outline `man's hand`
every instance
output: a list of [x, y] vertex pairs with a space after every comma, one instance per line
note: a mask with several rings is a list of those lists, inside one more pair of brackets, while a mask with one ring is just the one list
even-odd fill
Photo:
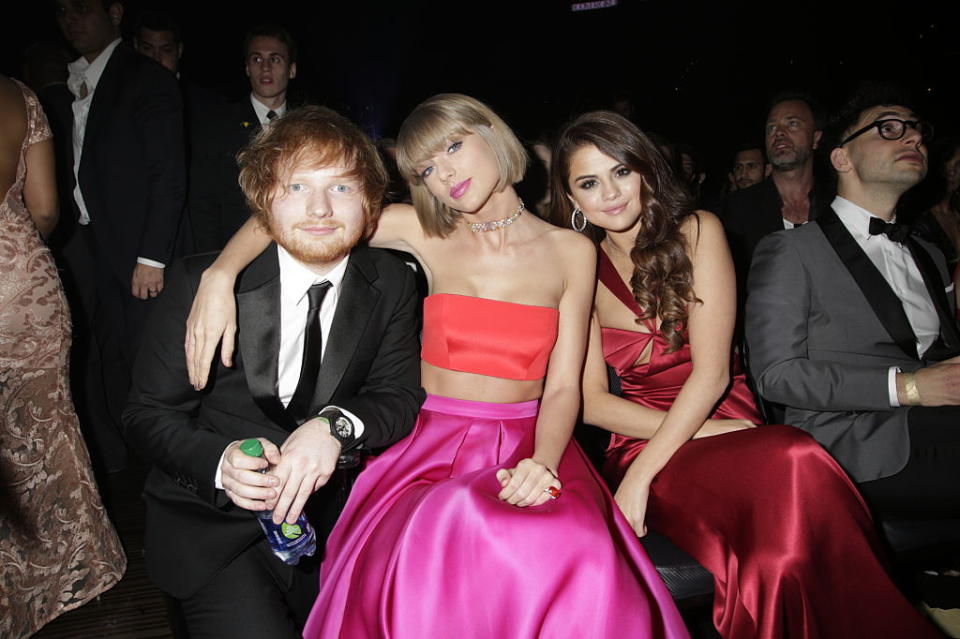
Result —
[[157, 296], [163, 289], [163, 281], [164, 269], [137, 263], [134, 270], [132, 278], [132, 295], [140, 299], [145, 300]]
[[266, 502], [275, 500], [278, 493], [276, 487], [280, 483], [276, 475], [259, 472], [280, 461], [280, 451], [273, 443], [264, 438], [258, 438], [263, 447], [264, 453], [262, 457], [253, 457], [242, 452], [239, 447], [242, 441], [236, 441], [230, 444], [225, 451], [221, 465], [221, 483], [227, 496], [238, 506], [247, 510], [258, 511], [268, 509]]
[[268, 506], [274, 509], [273, 520], [277, 525], [285, 520], [291, 524], [295, 523], [308, 499], [314, 492], [326, 484], [336, 468], [342, 445], [330, 433], [329, 421], [318, 417], [305, 422], [289, 436], [280, 449], [281, 457], [273, 472], [280, 481], [280, 492], [275, 504], [268, 502]]
[[[917, 388], [920, 396], [920, 406], [935, 406], [960, 405], [960, 357], [955, 357], [915, 371]], [[901, 400], [902, 405], [909, 405], [905, 402], [904, 373], [898, 373], [897, 378], [898, 395]]]

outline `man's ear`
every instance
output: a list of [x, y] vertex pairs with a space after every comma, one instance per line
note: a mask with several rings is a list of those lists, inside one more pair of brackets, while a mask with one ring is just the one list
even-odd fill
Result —
[[813, 141], [813, 149], [818, 149], [823, 133], [820, 129], [814, 132]]
[[849, 173], [852, 169], [852, 165], [846, 148], [838, 147], [832, 150], [829, 157], [832, 167], [839, 173]]
[[294, 62], [290, 64], [289, 73], [289, 78], [293, 80], [296, 76], [297, 67], [295, 62]]
[[182, 58], [184, 45], [182, 44], [184, 43], [178, 43], [177, 52], [177, 57], [178, 61]]
[[764, 173], [764, 178], [765, 178], [769, 177], [772, 171], [772, 166], [769, 162], [765, 164]]

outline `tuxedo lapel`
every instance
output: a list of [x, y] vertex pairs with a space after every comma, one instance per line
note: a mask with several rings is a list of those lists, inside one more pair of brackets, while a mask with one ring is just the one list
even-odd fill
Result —
[[831, 207], [823, 207], [817, 218], [817, 222], [827, 239], [854, 280], [879, 320], [894, 341], [909, 358], [918, 359], [915, 336], [901, 302], [882, 275], [843, 224]]
[[238, 329], [238, 343], [247, 385], [255, 402], [272, 421], [289, 430], [295, 429], [298, 425], [287, 413], [277, 394], [278, 367], [280, 343], [280, 295], [281, 285], [275, 244], [271, 246], [253, 262], [243, 277], [240, 291], [237, 296], [239, 331]]
[[351, 255], [340, 289], [340, 295], [321, 365], [319, 378], [315, 392], [312, 406], [318, 408], [328, 403], [332, 395], [337, 388], [354, 354], [380, 296], [379, 292], [372, 284], [377, 278], [377, 272], [365, 249], [355, 249]]
[[940, 322], [940, 338], [942, 342], [941, 346], [946, 352], [955, 353], [960, 345], [960, 337], [955, 318], [952, 316], [943, 283], [935, 264], [927, 251], [911, 235], [905, 243], [913, 258], [924, 281], [925, 286], [936, 309]]

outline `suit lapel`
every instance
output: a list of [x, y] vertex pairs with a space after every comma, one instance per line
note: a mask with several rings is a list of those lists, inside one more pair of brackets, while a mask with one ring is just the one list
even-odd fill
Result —
[[915, 336], [904, 311], [901, 302], [879, 271], [856, 242], [831, 207], [824, 207], [817, 217], [817, 222], [827, 239], [854, 280], [881, 323], [894, 341], [909, 358], [918, 359]]
[[90, 157], [86, 150], [94, 143], [99, 130], [110, 115], [111, 111], [110, 106], [114, 103], [119, 92], [125, 53], [124, 46], [121, 42], [114, 50], [104, 69], [98, 82], [91, 102], [84, 134], [82, 158]]
[[312, 406], [318, 409], [328, 403], [334, 392], [338, 387], [364, 333], [368, 322], [381, 294], [372, 284], [377, 278], [376, 269], [370, 260], [366, 249], [360, 248], [352, 252], [340, 289], [340, 294], [321, 366]]
[[946, 293], [936, 265], [928, 253], [912, 235], [905, 243], [911, 254], [917, 266], [929, 295], [936, 309], [940, 322], [940, 340], [942, 344], [938, 345], [946, 353], [954, 354], [960, 345], [960, 337], [955, 318], [950, 311], [951, 307], [946, 297]]
[[236, 104], [232, 117], [231, 130], [235, 131], [236, 138], [245, 146], [248, 141], [259, 131], [261, 127], [258, 116], [252, 105], [250, 96], [248, 95]]
[[275, 244], [271, 246], [253, 262], [242, 278], [240, 291], [237, 296], [238, 312], [238, 342], [247, 385], [255, 402], [272, 421], [289, 430], [295, 429], [298, 425], [287, 413], [277, 394], [278, 364], [280, 341], [280, 286], [279, 269]]

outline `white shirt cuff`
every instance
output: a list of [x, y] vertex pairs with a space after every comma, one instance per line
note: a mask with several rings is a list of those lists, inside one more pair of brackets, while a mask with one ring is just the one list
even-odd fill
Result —
[[140, 264], [157, 268], [165, 268], [165, 264], [157, 261], [142, 257], [137, 257], [137, 263]]
[[890, 366], [888, 373], [888, 390], [890, 405], [895, 408], [900, 406], [900, 405], [897, 393], [896, 380], [896, 375], [901, 372], [902, 372], [900, 368], [895, 366]]
[[214, 483], [217, 490], [223, 490], [222, 479], [222, 465], [226, 452], [226, 448], [225, 448], [218, 463], [215, 475], [215, 479]]

